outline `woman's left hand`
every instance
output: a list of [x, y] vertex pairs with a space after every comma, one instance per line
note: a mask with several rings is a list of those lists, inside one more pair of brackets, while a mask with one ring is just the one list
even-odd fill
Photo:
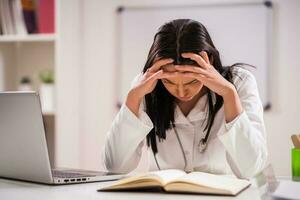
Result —
[[208, 88], [223, 97], [234, 88], [233, 84], [228, 81], [211, 65], [207, 54], [205, 51], [200, 51], [200, 55], [193, 53], [183, 53], [181, 57], [188, 58], [195, 61], [200, 67], [188, 65], [184, 65], [180, 66], [180, 65], [175, 66], [176, 70], [182, 72], [185, 77], [195, 78], [196, 79], [201, 82]]

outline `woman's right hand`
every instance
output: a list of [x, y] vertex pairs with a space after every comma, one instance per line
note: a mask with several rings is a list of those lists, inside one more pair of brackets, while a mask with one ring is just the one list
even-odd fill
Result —
[[162, 59], [157, 61], [143, 74], [141, 79], [129, 92], [127, 96], [126, 103], [127, 107], [137, 116], [138, 116], [139, 107], [142, 100], [145, 95], [151, 93], [154, 89], [157, 83], [158, 79], [167, 78], [172, 76], [173, 74], [169, 72], [165, 72], [160, 68], [163, 66], [168, 64], [173, 63], [173, 59], [168, 58], [170, 59]]

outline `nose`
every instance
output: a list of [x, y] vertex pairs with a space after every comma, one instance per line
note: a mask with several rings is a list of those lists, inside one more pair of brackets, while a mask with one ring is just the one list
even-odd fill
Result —
[[185, 97], [185, 89], [183, 85], [184, 84], [179, 84], [178, 87], [178, 96], [181, 97]]

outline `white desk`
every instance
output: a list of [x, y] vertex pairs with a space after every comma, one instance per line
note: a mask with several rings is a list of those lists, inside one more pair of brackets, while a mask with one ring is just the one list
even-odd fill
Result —
[[208, 199], [213, 200], [224, 199], [247, 200], [261, 200], [259, 190], [253, 186], [251, 186], [247, 189], [235, 197], [214, 196], [204, 195], [182, 194], [155, 193], [135, 192], [97, 192], [96, 190], [99, 186], [104, 185], [111, 182], [106, 182], [90, 183], [71, 185], [55, 186], [51, 186], [39, 184], [17, 181], [10, 180], [4, 179], [0, 179], [0, 199], [3, 200], [97, 200], [107, 200], [105, 199], [112, 200], [124, 199], [133, 200], [137, 199], [140, 200], [152, 200], [156, 199], [163, 200], [171, 200], [178, 199], [183, 200], [187, 199], [191, 200], [195, 199], [200, 200], [198, 199], [206, 200]]

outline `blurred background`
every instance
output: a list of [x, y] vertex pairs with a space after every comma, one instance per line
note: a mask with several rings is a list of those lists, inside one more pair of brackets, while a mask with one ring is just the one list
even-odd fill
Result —
[[[265, 3], [260, 0], [212, 0], [208, 1], [200, 0], [105, 0], [0, 0], [0, 20], [1, 24], [0, 47], [0, 90], [35, 90], [39, 92], [47, 133], [49, 152], [53, 165], [60, 167], [67, 167], [97, 170], [103, 169], [101, 161], [101, 153], [106, 135], [122, 101], [120, 97], [129, 86], [125, 84], [125, 89], [119, 89], [124, 77], [120, 73], [120, 64], [125, 61], [119, 53], [128, 52], [135, 56], [135, 45], [138, 41], [127, 41], [132, 44], [132, 48], [125, 48], [120, 45], [121, 41], [120, 32], [127, 28], [141, 30], [148, 22], [131, 24], [131, 27], [124, 27], [128, 23], [123, 23], [121, 13], [124, 9], [171, 8], [211, 6], [251, 3]], [[290, 134], [300, 134], [300, 87], [299, 80], [300, 68], [298, 58], [300, 50], [300, 0], [272, 0], [272, 25], [268, 27], [272, 30], [266, 39], [270, 48], [266, 54], [270, 60], [266, 63], [268, 68], [267, 74], [268, 92], [263, 94], [271, 107], [265, 110], [265, 120], [270, 161], [273, 165], [277, 175], [291, 175], [290, 157], [292, 145], [290, 138]], [[137, 55], [138, 64], [132, 62], [132, 68], [142, 70], [143, 64], [146, 58], [142, 58]], [[148, 52], [153, 38], [147, 39], [148, 44], [144, 46], [143, 52]], [[267, 22], [263, 20], [254, 20], [257, 25]], [[253, 53], [245, 46], [242, 50], [249, 54]], [[131, 80], [133, 76], [129, 73], [125, 79]], [[253, 57], [253, 63], [257, 62]]]

